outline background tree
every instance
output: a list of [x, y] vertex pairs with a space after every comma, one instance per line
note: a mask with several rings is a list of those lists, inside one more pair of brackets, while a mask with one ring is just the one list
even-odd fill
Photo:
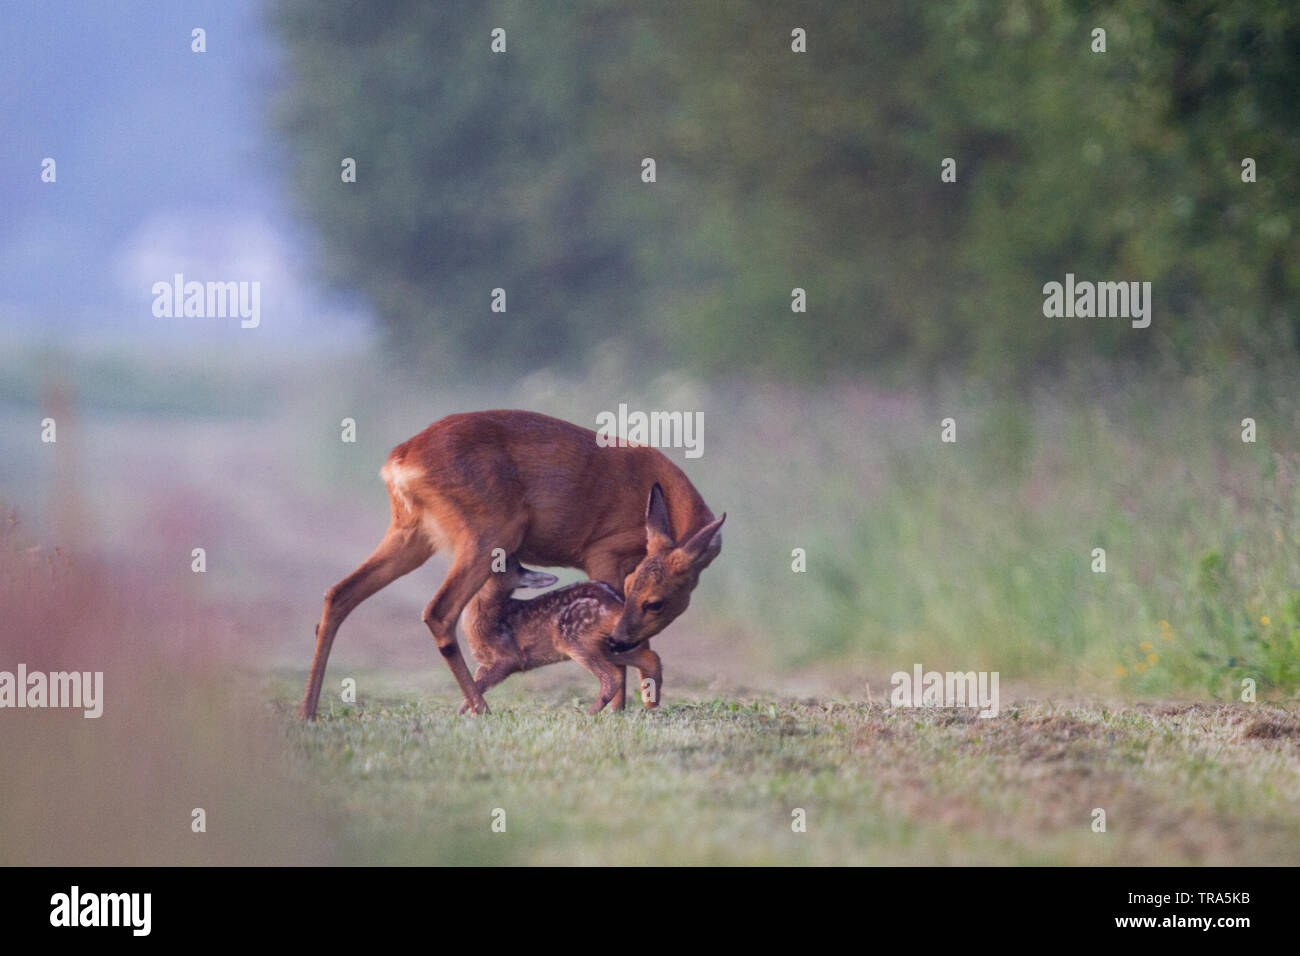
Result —
[[[1293, 353], [1297, 342], [1296, 158], [1300, 144], [1300, 13], [1290, 4], [1160, 0], [814, 4], [737, 1], [702, 4], [428, 4], [407, 0], [371, 9], [343, 0], [277, 0], [273, 14], [290, 67], [278, 114], [293, 150], [303, 203], [323, 239], [327, 278], [370, 299], [402, 355], [424, 364], [496, 360], [508, 369], [580, 361], [605, 345], [706, 370], [737, 368], [799, 378], [886, 362], [917, 370], [961, 366], [1017, 374], [1087, 356], [1171, 356], [1186, 363]], [[1133, 330], [1124, 321], [1044, 319], [1041, 287], [1071, 271], [1081, 278], [1152, 281], [1155, 319], [1150, 330]], [[341, 157], [358, 159], [358, 183], [339, 184]], [[807, 289], [809, 313], [790, 312], [791, 288]], [[506, 289], [508, 313], [489, 312], [490, 290]], [[507, 30], [507, 53], [488, 52], [493, 27]], [[1259, 182], [1241, 183], [1241, 159], [1256, 159]], [[942, 158], [957, 160], [957, 183], [940, 182]], [[792, 28], [807, 30], [808, 53], [791, 52]], [[656, 159], [657, 183], [640, 182], [641, 159]], [[1106, 29], [1106, 53], [1092, 51], [1092, 29]]]

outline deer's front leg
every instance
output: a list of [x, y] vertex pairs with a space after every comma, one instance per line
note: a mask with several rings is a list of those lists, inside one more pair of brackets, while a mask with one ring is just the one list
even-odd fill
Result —
[[639, 685], [644, 706], [648, 709], [658, 708], [662, 692], [662, 668], [660, 656], [650, 649], [647, 642], [632, 650], [616, 656], [613, 660], [623, 665], [624, 672], [628, 664], [637, 668], [640, 681]]
[[608, 584], [621, 598], [623, 594], [623, 585], [626, 575], [636, 568], [639, 559], [615, 550], [597, 550], [588, 555], [583, 565], [583, 569], [590, 579]]
[[662, 695], [662, 668], [660, 656], [646, 645], [642, 645], [641, 652], [642, 661], [636, 664], [639, 678], [643, 704], [646, 709], [657, 709]]

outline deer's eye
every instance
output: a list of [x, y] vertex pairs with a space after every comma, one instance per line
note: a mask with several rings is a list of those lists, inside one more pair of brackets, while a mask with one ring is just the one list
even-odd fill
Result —
[[649, 601], [643, 603], [642, 608], [643, 612], [648, 612], [652, 613], [660, 611], [663, 606], [663, 601]]

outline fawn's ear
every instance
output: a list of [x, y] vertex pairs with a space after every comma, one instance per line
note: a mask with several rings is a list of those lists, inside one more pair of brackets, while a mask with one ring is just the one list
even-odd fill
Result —
[[721, 550], [721, 528], [726, 519], [725, 511], [719, 518], [699, 530], [681, 548], [696, 570], [701, 570], [714, 560]]
[[556, 583], [558, 579], [555, 575], [526, 568], [521, 565], [518, 574], [518, 587], [525, 588], [543, 588], [548, 587]]
[[656, 481], [651, 490], [647, 501], [646, 514], [647, 554], [660, 554], [671, 550], [674, 545], [667, 506], [661, 486]]

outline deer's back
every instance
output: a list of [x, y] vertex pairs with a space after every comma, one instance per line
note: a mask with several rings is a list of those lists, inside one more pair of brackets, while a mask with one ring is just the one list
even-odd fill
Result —
[[508, 517], [526, 520], [524, 539], [517, 552], [522, 561], [549, 566], [583, 567], [587, 553], [598, 543], [615, 551], [644, 556], [644, 502], [651, 486], [658, 481], [670, 498], [670, 512], [680, 538], [714, 518], [686, 476], [657, 449], [646, 447], [600, 447], [595, 431], [542, 414], [518, 410], [495, 410], [449, 415], [392, 450], [385, 466], [386, 476], [399, 476], [403, 507], [429, 507], [447, 519], [449, 511], [464, 526], [480, 530]]

